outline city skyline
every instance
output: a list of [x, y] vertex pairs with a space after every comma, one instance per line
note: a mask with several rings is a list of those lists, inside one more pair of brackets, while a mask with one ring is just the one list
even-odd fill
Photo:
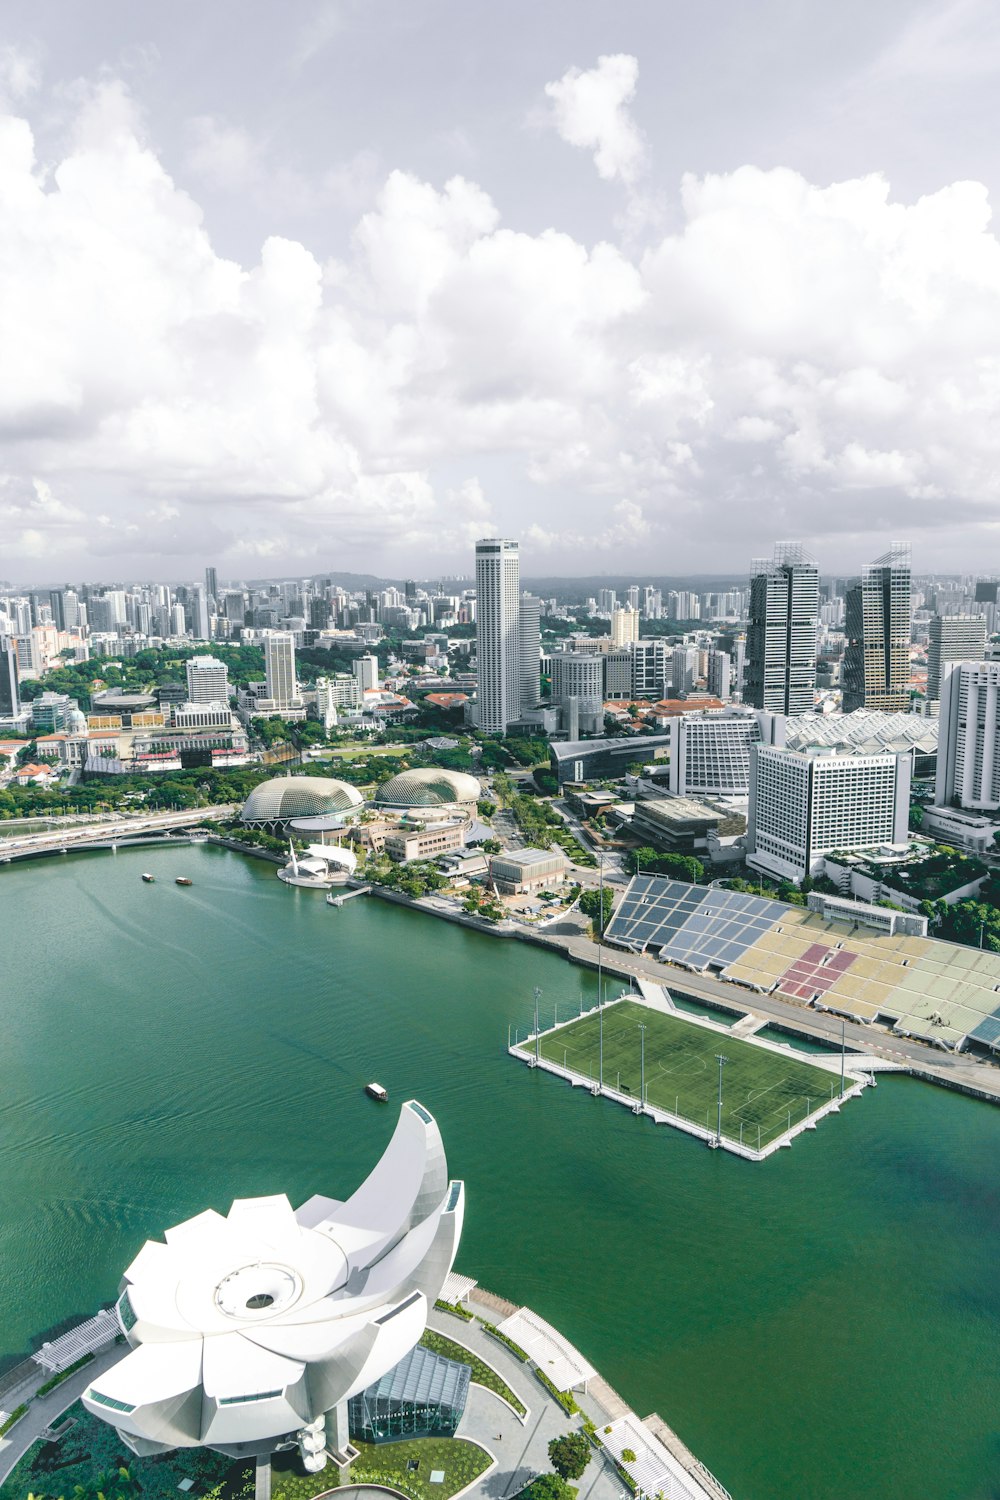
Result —
[[[0, 387], [0, 424], [7, 440], [0, 492], [5, 571], [29, 585], [67, 572], [193, 575], [207, 549], [222, 576], [313, 571], [324, 564], [453, 572], [478, 535], [517, 534], [542, 573], [583, 574], [608, 566], [740, 572], [760, 527], [776, 537], [809, 529], [811, 546], [854, 573], [902, 531], [947, 569], [990, 547], [997, 445], [992, 371], [1000, 311], [1000, 245], [989, 224], [1000, 175], [990, 134], [976, 127], [1000, 66], [1000, 33], [990, 7], [968, 0], [934, 9], [900, 0], [873, 13], [858, 5], [796, 25], [774, 0], [751, 23], [717, 3], [682, 17], [650, 6], [612, 17], [595, 3], [515, 8], [517, 25], [447, 4], [435, 16], [323, 3], [283, 26], [264, 8], [213, 7], [191, 31], [174, 16], [111, 4], [92, 26], [65, 5], [18, 2], [0, 44], [0, 151], [9, 211], [0, 216], [0, 253], [12, 291], [0, 323], [4, 346], [19, 351], [18, 378]], [[242, 66], [218, 70], [236, 38]], [[753, 90], [726, 97], [738, 74]], [[389, 78], [393, 109], [375, 103]]]

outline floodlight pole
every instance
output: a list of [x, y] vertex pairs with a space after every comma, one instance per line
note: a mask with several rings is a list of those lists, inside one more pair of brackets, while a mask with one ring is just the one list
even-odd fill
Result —
[[535, 1060], [537, 1065], [539, 1059], [539, 1009], [538, 1004], [541, 993], [540, 987], [534, 987], [534, 1020]]
[[599, 1079], [600, 1087], [603, 1088], [603, 1005], [599, 1005]]
[[603, 866], [604, 852], [602, 847], [600, 854], [599, 881], [599, 908], [597, 928], [598, 956], [599, 1004], [603, 1003], [603, 968], [602, 964], [603, 952], [602, 942], [603, 936]]
[[721, 1145], [722, 1127], [723, 1078], [723, 1068], [729, 1059], [723, 1054], [717, 1054], [716, 1057], [719, 1064], [718, 1101], [717, 1140]]
[[841, 1065], [840, 1098], [843, 1098], [845, 1091], [845, 1071], [846, 1049], [846, 1022], [842, 1018], [842, 1042]]
[[640, 1104], [644, 1106], [645, 1100], [644, 1065], [644, 1041], [646, 1024], [639, 1022], [640, 1038]]

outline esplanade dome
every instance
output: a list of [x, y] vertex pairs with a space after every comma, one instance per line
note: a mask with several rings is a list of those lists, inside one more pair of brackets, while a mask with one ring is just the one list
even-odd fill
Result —
[[335, 813], [352, 814], [364, 804], [361, 794], [351, 784], [335, 778], [308, 776], [281, 776], [262, 782], [252, 790], [242, 808], [241, 819], [244, 824], [261, 826], [283, 824], [293, 818]]
[[403, 770], [378, 788], [374, 798], [379, 805], [403, 808], [429, 808], [456, 805], [472, 807], [481, 796], [481, 785], [475, 777], [467, 773], [441, 768], [428, 767]]

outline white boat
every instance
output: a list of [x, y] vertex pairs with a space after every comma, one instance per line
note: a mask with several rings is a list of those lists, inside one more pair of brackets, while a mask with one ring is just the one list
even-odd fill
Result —
[[369, 1082], [365, 1087], [365, 1092], [371, 1097], [379, 1102], [387, 1102], [389, 1097], [388, 1092], [379, 1082]]

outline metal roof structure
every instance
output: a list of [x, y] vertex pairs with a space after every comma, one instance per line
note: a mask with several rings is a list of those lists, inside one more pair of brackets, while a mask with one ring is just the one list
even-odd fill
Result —
[[561, 1392], [585, 1385], [598, 1372], [559, 1332], [532, 1310], [522, 1307], [498, 1325], [498, 1330], [522, 1348]]

